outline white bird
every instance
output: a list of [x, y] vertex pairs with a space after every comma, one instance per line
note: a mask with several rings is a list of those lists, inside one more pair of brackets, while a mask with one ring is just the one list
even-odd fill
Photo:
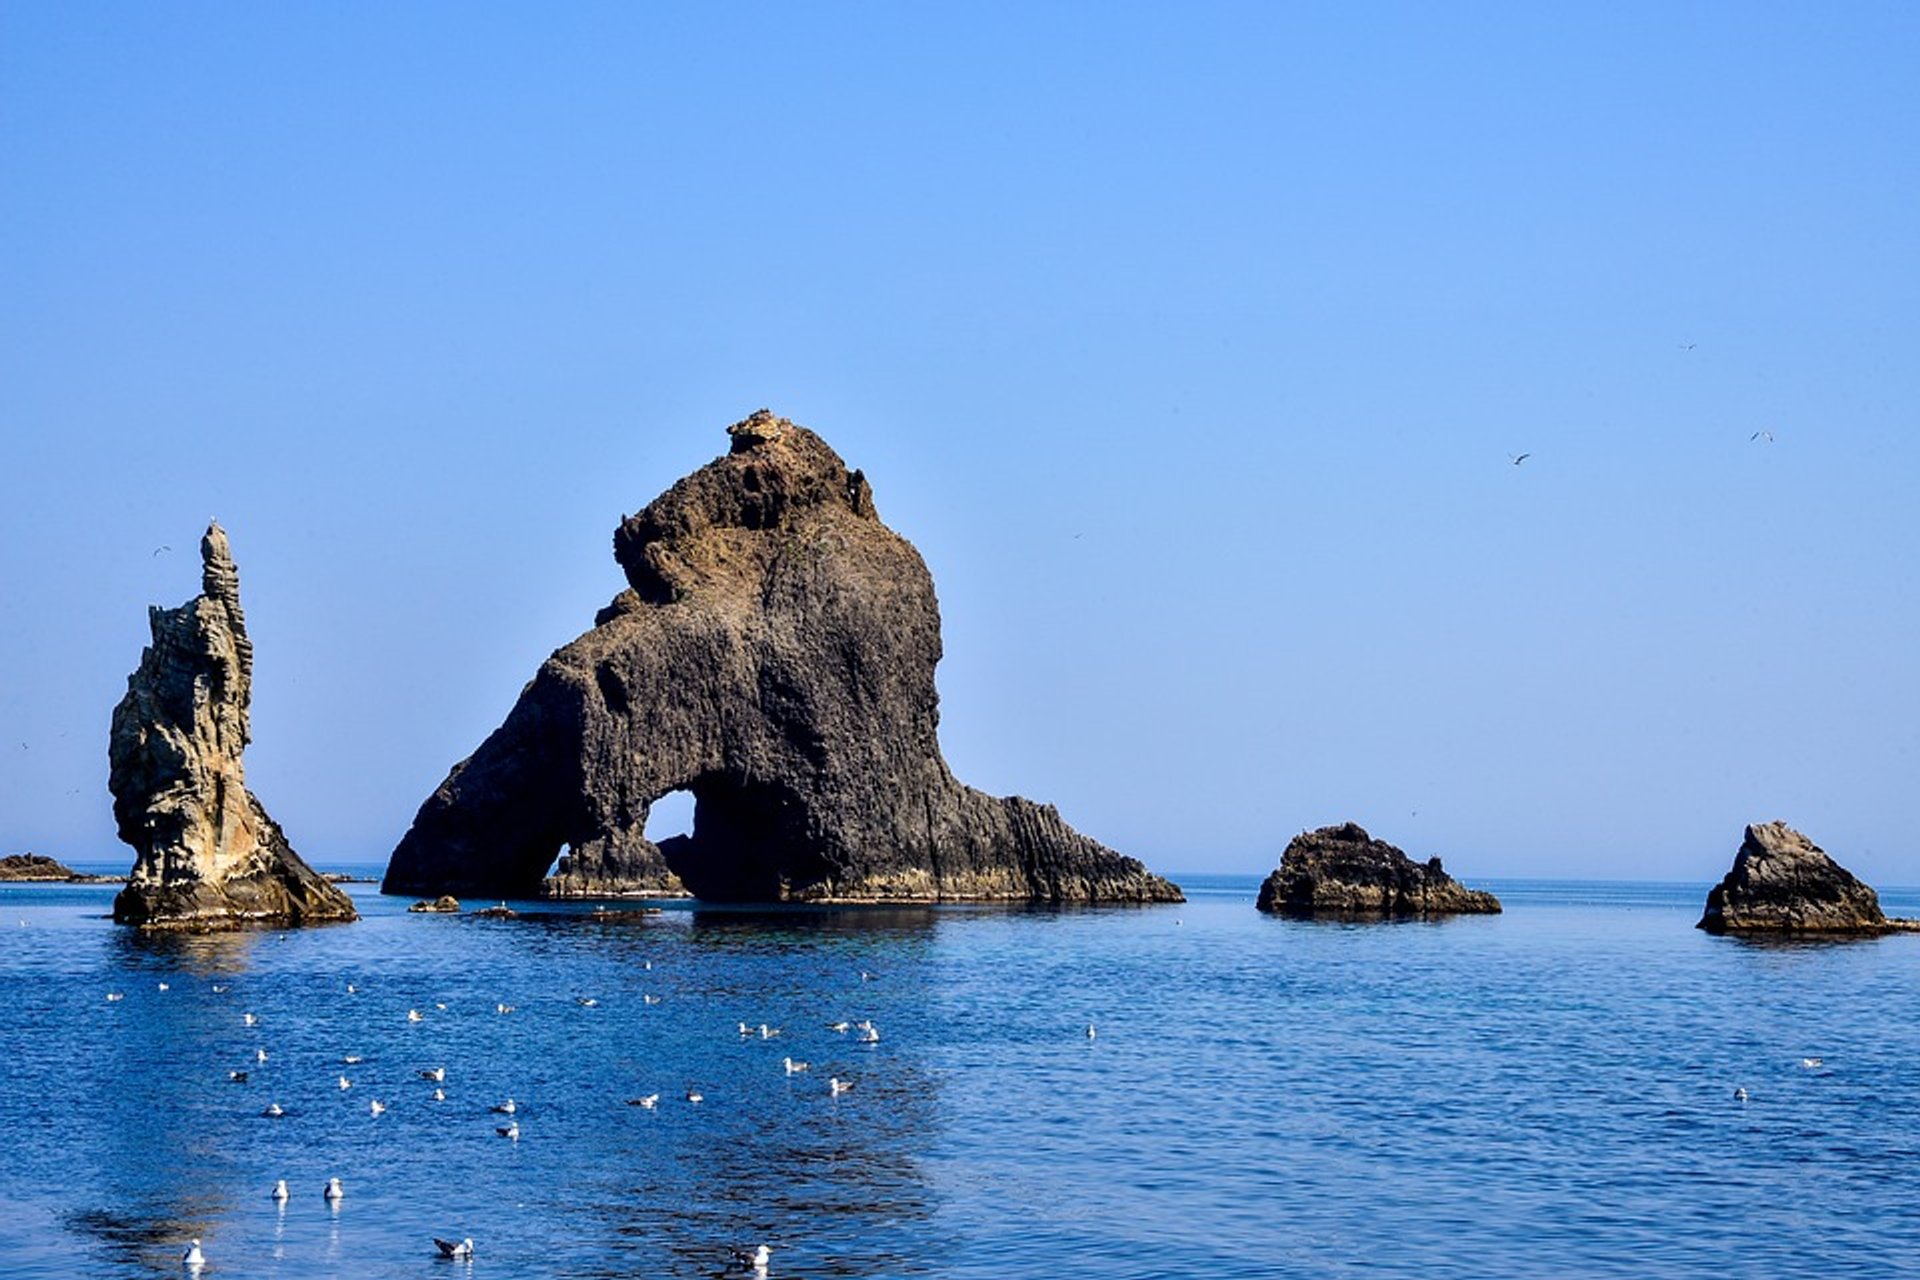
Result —
[[576, 997], [576, 1002], [583, 1007], [596, 1007], [598, 1003], [597, 999], [592, 997]]
[[357, 987], [353, 984], [349, 983], [346, 988], [346, 993], [352, 995], [357, 993]]
[[1805, 1057], [1801, 1059], [1800, 1065], [1806, 1069], [1817, 1069], [1823, 1065], [1823, 1059], [1819, 1057]]
[[198, 1237], [191, 1241], [189, 1246], [182, 1256], [182, 1265], [188, 1268], [197, 1270], [205, 1265], [205, 1259]]
[[496, 1014], [503, 1015], [509, 1014], [515, 1010], [515, 1006], [504, 1003], [496, 1003]]
[[701, 1103], [704, 1099], [704, 1095], [696, 1091], [690, 1090], [685, 1094], [685, 1099], [688, 1103], [693, 1104]]
[[810, 1064], [805, 1062], [797, 1062], [789, 1056], [782, 1059], [786, 1074], [790, 1075], [806, 1071], [810, 1068]]
[[262, 1048], [256, 1050], [256, 1062], [263, 1064], [268, 1061], [268, 1053]]
[[850, 1029], [851, 1023], [843, 1020], [838, 1022], [827, 1024], [827, 1028], [835, 1032], [844, 1034]]
[[419, 1076], [424, 1079], [436, 1082], [443, 1082], [446, 1075], [446, 1070], [443, 1066], [430, 1069], [424, 1069], [418, 1072]]
[[411, 1023], [418, 1023], [423, 1021], [423, 1015], [416, 1009], [409, 1009], [407, 1016], [407, 1021]]
[[159, 982], [157, 985], [159, 991], [165, 992], [170, 990], [170, 984], [166, 982]]
[[290, 1197], [288, 1185], [285, 1179], [279, 1179], [271, 1193], [271, 1198], [280, 1202], [286, 1202]]
[[447, 1007], [446, 1003], [442, 1002], [436, 1002], [434, 1007], [439, 1011], [445, 1011]]
[[252, 1027], [257, 1025], [258, 1019], [256, 1015], [250, 1012], [243, 1013], [243, 1024], [248, 1027]]
[[338, 1088], [343, 1091], [350, 1089], [352, 1086], [352, 1081], [343, 1075], [338, 1077]]
[[513, 1115], [517, 1110], [517, 1103], [510, 1097], [502, 1103], [495, 1105], [490, 1109], [496, 1113]]
[[107, 1002], [118, 1002], [124, 999], [124, 994], [117, 992], [109, 992], [106, 996]]
[[1089, 1023], [1086, 1029], [1086, 1037], [1090, 1040], [1095, 1039], [1097, 1035], [1096, 1025]]
[[628, 1104], [648, 1109], [654, 1109], [660, 1097], [658, 1092], [641, 1097], [630, 1099]]
[[496, 1133], [501, 1137], [517, 1141], [520, 1135], [520, 1131], [516, 1120], [503, 1127], [496, 1127]]
[[830, 1077], [829, 1083], [830, 1089], [830, 1096], [837, 1096], [850, 1090], [854, 1087], [851, 1081], [842, 1080], [836, 1077]]
[[474, 1245], [471, 1238], [466, 1238], [457, 1243], [434, 1237], [433, 1241], [441, 1257], [452, 1259], [471, 1259], [474, 1254]]
[[740, 1036], [752, 1036], [753, 1030], [744, 1022], [738, 1024]]
[[223, 994], [228, 990], [227, 986], [222, 984], [214, 984], [211, 989], [216, 994]]
[[363, 1060], [361, 1055], [353, 1054], [343, 1055], [342, 1061], [344, 1065], [358, 1065]]
[[762, 1039], [769, 1039], [777, 1036], [781, 1034], [781, 1028], [771, 1027], [767, 1024], [763, 1023], [758, 1028], [759, 1034]]
[[764, 1273], [770, 1265], [771, 1251], [767, 1245], [761, 1244], [751, 1253], [738, 1249], [733, 1249], [731, 1269], [738, 1270], [749, 1270], [759, 1273]]
[[880, 1039], [880, 1035], [876, 1027], [869, 1022], [863, 1024], [859, 1040], [864, 1043], [877, 1043]]
[[377, 1099], [370, 1102], [370, 1114], [376, 1116], [384, 1113], [387, 1105]]
[[658, 1005], [661, 1001], [662, 997], [655, 995], [643, 995], [643, 1003], [646, 1005]]
[[329, 1201], [336, 1202], [343, 1198], [344, 1192], [341, 1180], [337, 1177], [331, 1177], [328, 1182], [323, 1192], [323, 1198]]
[[443, 1089], [437, 1087], [433, 1094], [433, 1101], [445, 1101], [445, 1094]]
[[1743, 1087], [1737, 1087], [1733, 1095], [1734, 1099], [1739, 1102], [1744, 1103], [1748, 1101], [1749, 1097], [1748, 1091]]
[[651, 961], [645, 961], [643, 964], [643, 969], [649, 971], [653, 968]]
[[276, 1102], [268, 1105], [261, 1113], [263, 1117], [274, 1118], [282, 1118], [285, 1114], [284, 1109]]
[[229, 1070], [229, 1081], [237, 1083], [246, 1083], [249, 1078], [249, 1072], [242, 1070]]

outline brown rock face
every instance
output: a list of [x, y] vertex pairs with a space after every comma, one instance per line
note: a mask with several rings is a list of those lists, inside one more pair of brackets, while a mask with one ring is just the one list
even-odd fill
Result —
[[53, 858], [33, 853], [22, 853], [0, 858], [0, 881], [65, 881], [79, 879], [78, 874]]
[[1878, 934], [1903, 926], [1884, 916], [1876, 894], [1802, 834], [1782, 822], [1748, 826], [1730, 872], [1710, 892], [1699, 928], [1715, 933], [1789, 933]]
[[[557, 851], [568, 850], [546, 892], [563, 896], [686, 892], [733, 901], [1180, 901], [1178, 888], [1069, 828], [1049, 805], [991, 797], [957, 783], [939, 755], [934, 671], [942, 649], [932, 580], [914, 548], [879, 521], [868, 482], [811, 431], [762, 411], [729, 429], [731, 452], [681, 481], [616, 530], [615, 555], [629, 582], [586, 633], [546, 661], [502, 724], [427, 800], [391, 858], [383, 888], [389, 893], [514, 897], [537, 893]], [[651, 803], [678, 789], [695, 796], [693, 832], [655, 845], [643, 835]]]
[[1446, 874], [1438, 857], [1419, 864], [1394, 846], [1371, 838], [1363, 828], [1350, 823], [1305, 833], [1294, 838], [1284, 850], [1279, 868], [1264, 881], [1256, 904], [1260, 911], [1297, 916], [1378, 917], [1501, 912], [1500, 902], [1491, 893], [1467, 889]]
[[150, 927], [231, 927], [254, 923], [294, 924], [356, 918], [348, 896], [313, 872], [292, 850], [281, 831], [245, 786], [241, 755], [250, 738], [251, 648], [239, 602], [238, 578], [224, 531], [213, 523], [202, 540], [203, 593], [179, 609], [150, 609], [151, 642], [112, 717], [109, 784], [120, 837], [138, 853], [128, 885], [114, 900], [115, 920]]

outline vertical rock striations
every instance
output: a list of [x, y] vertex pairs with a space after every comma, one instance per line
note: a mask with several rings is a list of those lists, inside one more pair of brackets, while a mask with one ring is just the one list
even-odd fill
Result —
[[[429, 796], [389, 862], [385, 892], [496, 897], [537, 894], [557, 852], [567, 851], [546, 891], [562, 895], [674, 893], [734, 901], [1179, 901], [1178, 888], [1068, 827], [1051, 806], [989, 796], [957, 783], [939, 754], [934, 671], [942, 650], [933, 581], [913, 547], [879, 521], [869, 484], [814, 433], [763, 410], [730, 428], [731, 452], [682, 480], [617, 529], [613, 547], [629, 583], [586, 632], [542, 665], [502, 725]], [[693, 832], [655, 844], [643, 835], [651, 804], [677, 789], [695, 796]]]
[[1501, 905], [1491, 893], [1465, 888], [1445, 873], [1437, 856], [1419, 864], [1393, 845], [1374, 839], [1360, 826], [1349, 823], [1300, 834], [1286, 846], [1279, 866], [1262, 885], [1256, 905], [1263, 912], [1296, 916], [1379, 917], [1501, 912]]
[[215, 522], [202, 539], [203, 593], [177, 609], [150, 608], [151, 642], [112, 717], [109, 784], [119, 836], [138, 853], [128, 885], [114, 900], [115, 920], [150, 927], [228, 927], [251, 923], [299, 923], [356, 918], [350, 899], [307, 867], [245, 785], [241, 755], [250, 738], [252, 651], [239, 601], [238, 577], [224, 531]]
[[1887, 919], [1874, 892], [1803, 835], [1780, 821], [1748, 826], [1730, 872], [1710, 892], [1699, 928], [1715, 933], [1778, 933], [1877, 934], [1908, 927], [1907, 923]]

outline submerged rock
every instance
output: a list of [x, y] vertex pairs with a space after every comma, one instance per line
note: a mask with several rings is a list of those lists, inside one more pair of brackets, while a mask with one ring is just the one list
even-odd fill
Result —
[[238, 580], [225, 532], [215, 523], [202, 539], [203, 593], [177, 609], [150, 608], [151, 642], [112, 717], [109, 784], [119, 836], [138, 853], [127, 887], [114, 900], [114, 918], [121, 923], [150, 927], [230, 927], [253, 923], [295, 924], [356, 918], [351, 900], [304, 863], [245, 784], [241, 755], [250, 738], [252, 651], [240, 606]]
[[433, 900], [423, 900], [415, 903], [408, 908], [409, 913], [460, 913], [461, 905], [457, 898], [450, 895], [443, 895]]
[[[731, 452], [686, 478], [617, 528], [613, 549], [629, 583], [586, 632], [542, 665], [502, 725], [426, 801], [388, 864], [385, 892], [531, 896], [563, 846], [568, 853], [545, 892], [560, 896], [686, 892], [721, 901], [1180, 901], [1176, 886], [1070, 828], [1050, 805], [988, 796], [956, 782], [939, 753], [934, 671], [942, 650], [933, 580], [913, 547], [879, 521], [868, 482], [814, 433], [763, 410], [730, 428]], [[693, 832], [655, 844], [643, 835], [651, 804], [679, 789], [695, 796]]]
[[1710, 892], [1699, 928], [1715, 933], [1784, 933], [1877, 934], [1910, 927], [1910, 923], [1885, 917], [1875, 891], [1850, 873], [1805, 836], [1780, 821], [1748, 826], [1730, 872]]
[[1374, 839], [1360, 826], [1349, 823], [1300, 834], [1285, 847], [1280, 865], [1262, 885], [1256, 905], [1263, 912], [1300, 916], [1378, 917], [1501, 912], [1501, 905], [1492, 893], [1465, 888], [1445, 873], [1438, 856], [1420, 864], [1392, 845]]

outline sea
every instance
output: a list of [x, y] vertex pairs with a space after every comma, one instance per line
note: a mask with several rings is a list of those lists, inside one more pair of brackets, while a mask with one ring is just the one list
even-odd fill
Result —
[[[1186, 876], [1184, 905], [1104, 909], [711, 907], [517, 903], [518, 918], [408, 914], [406, 902], [355, 884], [360, 923], [298, 930], [148, 938], [106, 919], [115, 885], [1, 886], [0, 1276], [178, 1277], [189, 1240], [201, 1241], [205, 1277], [696, 1277], [729, 1275], [732, 1248], [770, 1247], [769, 1277], [1461, 1277], [1878, 1277], [1920, 1274], [1920, 935], [1830, 943], [1751, 943], [1695, 930], [1707, 885], [1490, 881], [1506, 913], [1436, 922], [1349, 924], [1269, 919], [1254, 910], [1255, 877]], [[1882, 890], [1889, 913], [1920, 915], [1920, 890]], [[443, 1260], [433, 1237], [475, 1242], [471, 1261]]]

